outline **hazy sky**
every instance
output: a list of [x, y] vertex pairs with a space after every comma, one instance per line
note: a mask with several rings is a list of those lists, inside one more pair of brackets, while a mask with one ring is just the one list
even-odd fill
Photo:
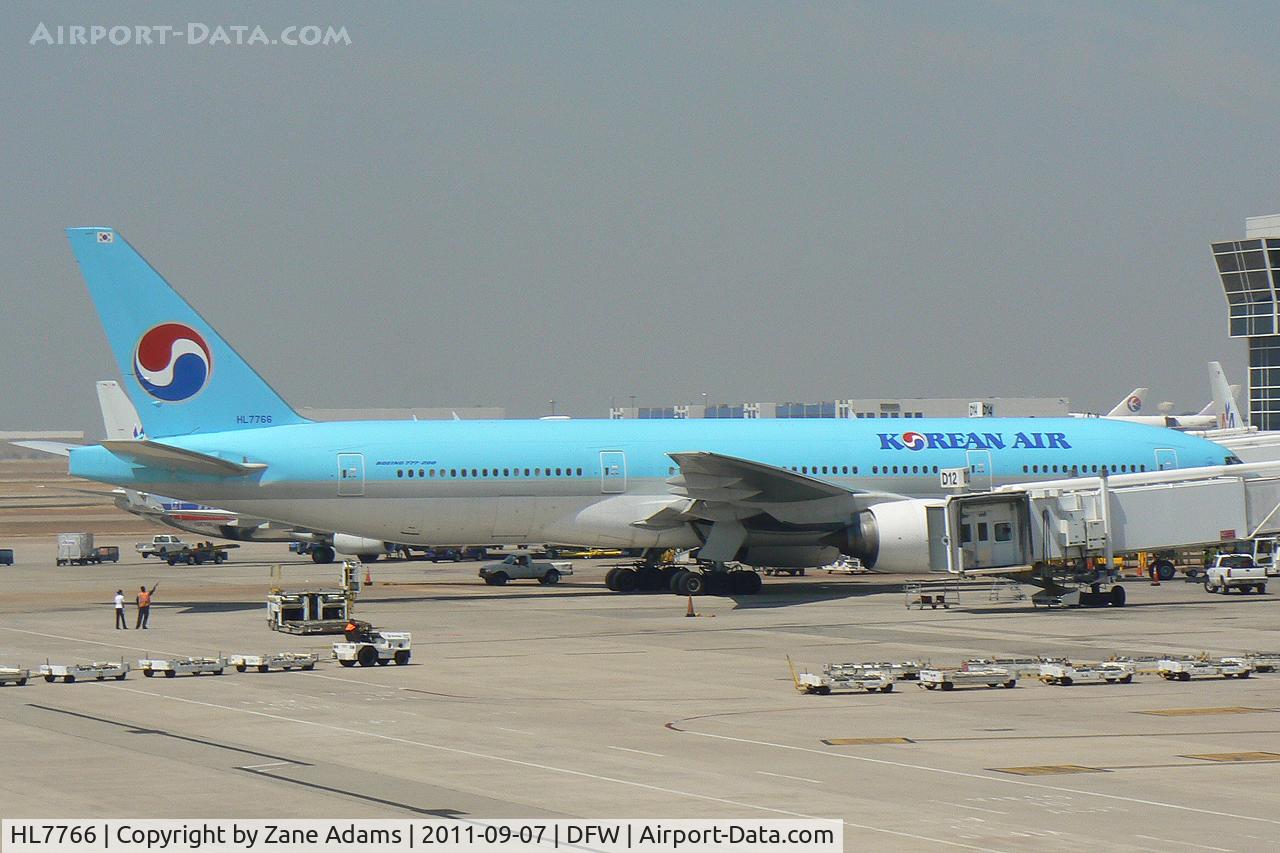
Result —
[[[61, 229], [87, 224], [115, 225], [294, 406], [504, 405], [512, 415], [542, 415], [553, 397], [560, 412], [602, 417], [612, 397], [648, 402], [808, 400], [880, 396], [1068, 395], [1079, 408], [1108, 407], [1135, 384], [1193, 411], [1208, 399], [1206, 360], [1222, 359], [1232, 381], [1244, 380], [1244, 343], [1226, 338], [1225, 306], [1207, 244], [1243, 233], [1244, 216], [1279, 212], [1280, 66], [1272, 4], [1090, 3], [466, 3], [452, 4], [5, 4], [0, 7], [0, 306], [0, 428], [100, 428], [92, 382], [118, 374]], [[346, 26], [351, 46], [30, 46], [38, 24], [261, 25], [272, 37], [289, 24]]]

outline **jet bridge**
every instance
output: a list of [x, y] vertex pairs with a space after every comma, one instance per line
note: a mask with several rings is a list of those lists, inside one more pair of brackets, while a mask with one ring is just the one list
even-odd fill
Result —
[[952, 495], [945, 502], [945, 566], [930, 566], [956, 574], [1008, 574], [1038, 585], [1051, 586], [1050, 577], [1094, 584], [1113, 579], [1108, 575], [1083, 576], [1089, 557], [1105, 557], [1106, 572], [1111, 572], [1113, 554], [1204, 545], [1280, 532], [1280, 462], [1265, 462], [1107, 476], [1076, 478], [1002, 487], [990, 492]]

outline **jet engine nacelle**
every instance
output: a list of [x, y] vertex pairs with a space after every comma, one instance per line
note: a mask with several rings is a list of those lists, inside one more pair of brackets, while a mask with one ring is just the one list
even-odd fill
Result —
[[913, 573], [930, 571], [930, 543], [927, 507], [944, 505], [942, 500], [909, 499], [875, 504], [859, 514], [854, 524], [842, 531], [842, 540], [839, 545], [842, 552], [859, 558], [867, 568], [889, 573]]
[[336, 533], [333, 538], [333, 548], [339, 553], [358, 556], [362, 559], [375, 560], [386, 553], [387, 549], [386, 543], [382, 541], [340, 533]]

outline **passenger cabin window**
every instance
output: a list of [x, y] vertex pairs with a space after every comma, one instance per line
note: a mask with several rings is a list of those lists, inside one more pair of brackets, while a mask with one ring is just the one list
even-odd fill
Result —
[[403, 470], [401, 469], [397, 469], [397, 477], [402, 478], [403, 478], [404, 474]]

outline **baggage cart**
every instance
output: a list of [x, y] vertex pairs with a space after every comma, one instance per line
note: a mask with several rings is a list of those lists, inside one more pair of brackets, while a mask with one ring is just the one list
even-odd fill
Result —
[[918, 680], [920, 669], [928, 667], [927, 663], [920, 661], [909, 660], [907, 661], [878, 661], [868, 662], [834, 663], [824, 664], [823, 673], [835, 677], [855, 674], [860, 671], [877, 670], [888, 672], [895, 680]]
[[180, 674], [188, 674], [197, 676], [203, 674], [222, 675], [227, 665], [226, 658], [190, 657], [166, 659], [141, 659], [137, 661], [137, 667], [145, 677], [152, 677], [156, 675], [172, 678]]
[[861, 690], [869, 693], [874, 692], [887, 693], [893, 691], [895, 679], [891, 671], [875, 669], [851, 669], [833, 672], [829, 669], [820, 674], [804, 672], [795, 675], [795, 684], [797, 689], [806, 694], [828, 695], [834, 690]]
[[39, 671], [46, 681], [51, 683], [60, 678], [68, 684], [81, 680], [102, 681], [110, 677], [123, 682], [130, 669], [129, 663], [121, 662], [98, 662], [67, 664], [46, 664], [40, 666]]
[[976, 686], [1014, 688], [1017, 682], [1017, 675], [1007, 669], [998, 667], [977, 667], [961, 670], [924, 669], [919, 672], [919, 686], [929, 690], [940, 689], [948, 692], [958, 686]]
[[1226, 656], [1220, 659], [1225, 662], [1233, 662], [1246, 663], [1251, 666], [1254, 672], [1267, 673], [1273, 672], [1280, 668], [1280, 653], [1247, 652], [1242, 655], [1236, 656]]
[[351, 667], [357, 664], [366, 667], [377, 665], [386, 665], [394, 661], [398, 665], [407, 665], [411, 658], [411, 632], [370, 631], [366, 639], [349, 642], [334, 642], [332, 655], [343, 667]]
[[287, 671], [295, 669], [309, 671], [314, 669], [318, 660], [318, 655], [314, 653], [277, 652], [258, 654], [237, 654], [226, 657], [227, 664], [233, 666], [237, 672], [244, 672], [250, 669], [265, 673], [272, 669]]
[[1041, 665], [1044, 659], [1037, 657], [1006, 657], [996, 656], [984, 658], [971, 658], [963, 661], [960, 668], [963, 670], [988, 668], [993, 667], [1007, 670], [1019, 678], [1028, 677], [1039, 677]]
[[1064, 686], [1088, 682], [1114, 684], [1118, 683], [1127, 684], [1132, 682], [1136, 668], [1134, 664], [1126, 662], [1112, 661], [1097, 663], [1073, 663], [1066, 660], [1044, 661], [1040, 666], [1039, 679], [1046, 684]]
[[26, 685], [30, 676], [29, 670], [13, 666], [0, 666], [0, 687], [11, 683], [20, 687]]
[[1158, 674], [1167, 680], [1188, 681], [1194, 678], [1248, 678], [1253, 672], [1252, 666], [1239, 660], [1219, 659], [1162, 659], [1158, 665]]

